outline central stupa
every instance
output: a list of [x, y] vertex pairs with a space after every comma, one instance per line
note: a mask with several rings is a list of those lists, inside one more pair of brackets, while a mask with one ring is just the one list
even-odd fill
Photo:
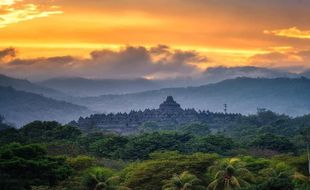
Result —
[[181, 106], [174, 100], [172, 96], [168, 96], [165, 101], [161, 104], [160, 103], [159, 109], [163, 111], [175, 111], [182, 110]]

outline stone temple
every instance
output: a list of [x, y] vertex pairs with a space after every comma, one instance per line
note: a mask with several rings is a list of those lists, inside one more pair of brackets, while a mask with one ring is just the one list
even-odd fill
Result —
[[176, 103], [173, 98], [172, 96], [168, 96], [166, 100], [161, 104], [160, 103], [159, 110], [160, 110], [164, 112], [170, 112], [181, 111], [182, 109], [180, 105], [181, 104]]
[[130, 133], [135, 131], [143, 124], [147, 122], [155, 122], [159, 126], [171, 126], [187, 124], [191, 123], [204, 122], [208, 122], [215, 119], [215, 120], [220, 117], [223, 118], [233, 119], [239, 115], [235, 114], [214, 113], [207, 111], [200, 111], [198, 112], [194, 109], [182, 109], [180, 105], [174, 100], [172, 96], [168, 96], [164, 102], [160, 104], [158, 109], [147, 109], [143, 111], [133, 111], [126, 113], [95, 114], [85, 118], [81, 118], [76, 122], [71, 122], [71, 124], [79, 127], [83, 130], [88, 130], [94, 128], [100, 129], [106, 131], [111, 131], [121, 133]]

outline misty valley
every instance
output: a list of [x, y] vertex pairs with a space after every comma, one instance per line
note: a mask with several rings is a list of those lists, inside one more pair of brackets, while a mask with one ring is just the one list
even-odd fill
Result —
[[310, 190], [310, 0], [0, 0], [0, 190]]
[[[304, 76], [252, 78], [242, 76], [204, 85], [163, 87], [163, 81], [154, 81], [145, 79], [129, 80], [94, 80], [78, 79], [79, 86], [71, 84], [77, 79], [52, 79], [59, 82], [33, 82], [1, 75], [0, 80], [0, 188], [6, 190], [21, 189], [50, 190], [123, 190], [127, 189], [138, 190], [197, 190], [201, 189], [214, 190], [306, 190], [310, 188], [308, 167], [309, 161], [308, 151], [310, 140], [310, 80]], [[110, 88], [119, 84], [117, 92]], [[104, 89], [105, 93], [95, 95]]]

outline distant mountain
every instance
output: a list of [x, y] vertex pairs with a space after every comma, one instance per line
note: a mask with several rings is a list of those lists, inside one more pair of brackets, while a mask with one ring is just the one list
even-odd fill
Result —
[[46, 96], [47, 97], [51, 97], [56, 98], [63, 99], [67, 96], [62, 93], [55, 90], [40, 86], [41, 85], [34, 84], [28, 81], [29, 80], [18, 79], [10, 77], [0, 74], [0, 86], [5, 87], [12, 87], [15, 89], [28, 92], [34, 93]]
[[0, 116], [0, 131], [3, 130], [5, 130], [11, 128], [11, 126], [9, 124], [5, 123], [5, 119], [1, 114]]
[[302, 73], [300, 75], [304, 77], [310, 78], [310, 70], [307, 70]]
[[271, 78], [288, 77], [290, 78], [299, 77], [299, 75], [283, 71], [272, 69], [256, 67], [250, 67], [215, 67], [209, 68], [199, 76], [191, 77], [182, 77], [167, 79], [158, 80], [138, 79], [97, 79], [75, 78], [56, 78], [37, 83], [38, 85], [59, 91], [72, 96], [77, 96], [81, 97], [86, 96], [96, 96], [112, 94], [119, 94], [134, 93], [151, 90], [157, 90], [163, 88], [185, 87], [192, 86], [198, 86], [235, 78], [239, 77], [262, 78]]
[[87, 106], [91, 109], [101, 112], [120, 112], [150, 108], [157, 108], [159, 104], [163, 101], [166, 96], [172, 95], [179, 104], [184, 108], [192, 108], [204, 110], [208, 110], [218, 112], [222, 112], [224, 108], [223, 104], [227, 104], [229, 112], [235, 112], [245, 114], [255, 113], [258, 108], [266, 108], [279, 113], [285, 113], [294, 116], [310, 113], [310, 79], [304, 78], [297, 78], [293, 79], [287, 78], [268, 79], [240, 78], [227, 80], [221, 82], [197, 87], [177, 88], [171, 88], [124, 95], [106, 95], [98, 97], [82, 98], [74, 100], [74, 102]]
[[260, 67], [249, 66], [246, 66], [242, 67], [211, 67], [206, 70], [203, 74], [203, 77], [205, 81], [212, 82], [219, 82], [224, 80], [237, 78], [241, 77], [256, 78], [282, 78], [280, 77], [286, 78], [290, 78], [299, 77], [299, 75], [297, 74], [279, 70]]
[[61, 122], [67, 122], [80, 116], [89, 113], [86, 107], [76, 105], [62, 101], [59, 101], [39, 95], [32, 93], [22, 91], [18, 91], [10, 87], [0, 87], [0, 115], [3, 115], [8, 123], [13, 123], [19, 126], [34, 120], [55, 120]]
[[54, 89], [65, 93], [74, 96], [96, 96], [108, 94], [121, 94], [139, 92], [161, 88], [161, 86], [155, 82], [150, 80], [144, 79], [127, 79], [129, 80], [121, 79], [96, 79], [74, 78], [55, 78], [38, 83], [39, 85]]

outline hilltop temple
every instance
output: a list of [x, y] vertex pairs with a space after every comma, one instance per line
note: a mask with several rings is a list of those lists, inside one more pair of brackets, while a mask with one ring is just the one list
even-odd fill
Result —
[[172, 96], [168, 96], [166, 100], [161, 104], [160, 103], [159, 110], [160, 110], [164, 112], [172, 112], [181, 111], [182, 109], [180, 105], [181, 104], [176, 103], [173, 98]]
[[70, 123], [80, 127], [83, 131], [92, 128], [98, 128], [107, 131], [111, 131], [121, 133], [130, 133], [133, 131], [137, 130], [139, 126], [146, 122], [154, 122], [161, 126], [166, 126], [179, 125], [198, 122], [207, 122], [217, 117], [227, 117], [232, 119], [238, 116], [237, 114], [212, 113], [208, 111], [200, 111], [198, 112], [194, 109], [182, 109], [180, 105], [174, 100], [172, 96], [168, 96], [164, 102], [160, 104], [158, 109], [147, 109], [143, 111], [132, 111], [128, 113], [104, 114], [95, 114], [85, 118], [80, 117], [77, 122]]

